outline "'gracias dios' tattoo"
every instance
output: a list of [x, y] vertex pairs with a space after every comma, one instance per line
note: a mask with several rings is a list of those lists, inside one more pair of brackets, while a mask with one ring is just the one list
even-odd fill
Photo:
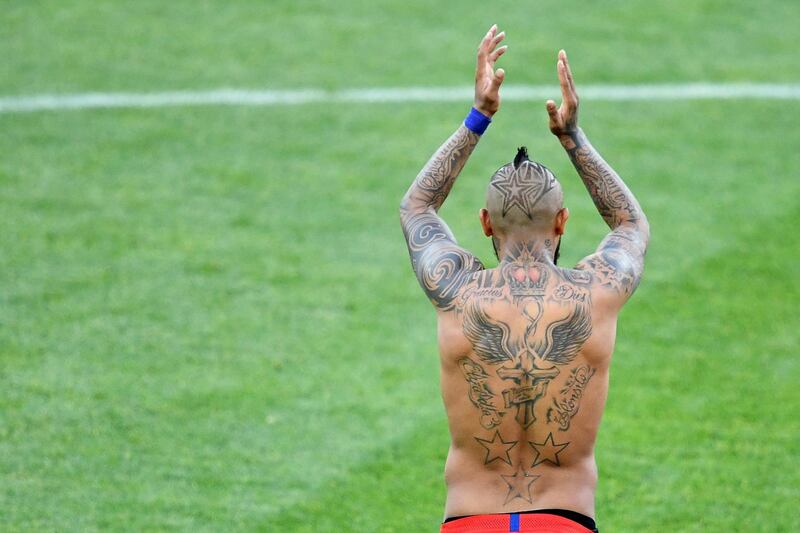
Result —
[[[498, 425], [506, 412], [513, 410], [518, 424], [527, 430], [536, 420], [535, 405], [546, 394], [549, 383], [561, 373], [559, 367], [571, 363], [592, 332], [587, 293], [580, 291], [586, 298], [568, 299], [575, 306], [568, 306], [567, 315], [546, 324], [542, 323], [545, 289], [550, 275], [548, 269], [534, 259], [533, 244], [519, 245], [501, 266], [499, 280], [484, 275], [477, 278], [482, 284], [469, 300], [458, 307], [463, 315], [463, 331], [480, 363], [468, 358], [462, 359], [459, 363], [469, 385], [469, 398], [481, 412], [481, 425], [488, 429]], [[523, 317], [524, 323], [514, 326], [489, 312], [495, 305], [511, 307], [511, 314]], [[508, 386], [502, 390], [500, 399], [487, 384], [491, 375], [488, 368]]]
[[[485, 465], [514, 471], [499, 474], [507, 489], [503, 504], [508, 505], [519, 499], [532, 504], [532, 491], [542, 465], [561, 466], [562, 457], [570, 443], [559, 439], [552, 433], [577, 413], [578, 399], [593, 371], [571, 372], [555, 406], [540, 412], [540, 416], [548, 414], [545, 423], [553, 425], [553, 430], [521, 447], [519, 440], [503, 438], [507, 420], [516, 423], [512, 435], [531, 428], [537, 418], [537, 404], [547, 397], [548, 386], [574, 361], [583, 345], [592, 333], [591, 294], [587, 286], [594, 279], [585, 272], [552, 270], [535, 257], [536, 243], [524, 243], [515, 247], [496, 270], [480, 272], [471, 277], [467, 289], [462, 291], [455, 308], [462, 318], [462, 331], [470, 343], [474, 356], [460, 358], [458, 364], [468, 384], [468, 397], [480, 414], [480, 425], [493, 433], [474, 436], [476, 446], [480, 447]], [[545, 299], [552, 303], [545, 314]], [[565, 410], [562, 415], [556, 408]]]
[[585, 303], [589, 301], [589, 291], [585, 288], [563, 283], [556, 287], [553, 293], [553, 299], [557, 300], [570, 301]]
[[[488, 434], [474, 436], [473, 445], [479, 450], [486, 468], [499, 469], [500, 478], [508, 489], [503, 504], [533, 502], [531, 488], [547, 465], [558, 467], [569, 454], [569, 442], [560, 439], [578, 413], [583, 395], [596, 370], [587, 364], [573, 363], [592, 332], [592, 299], [595, 287], [629, 296], [640, 280], [649, 231], [639, 205], [616, 173], [605, 163], [579, 130], [563, 143], [601, 215], [613, 230], [594, 254], [569, 271], [541, 263], [541, 250], [552, 251], [553, 241], [521, 243], [506, 253], [497, 269], [487, 271], [476, 257], [458, 245], [452, 233], [437, 213], [480, 137], [461, 125], [425, 165], [401, 202], [400, 217], [412, 264], [418, 280], [430, 300], [441, 311], [453, 311], [462, 321], [462, 332], [471, 345], [472, 354], [457, 361], [467, 385], [468, 399], [477, 410], [480, 424]], [[554, 175], [530, 161], [520, 163], [525, 151], [520, 151], [515, 161], [497, 172], [489, 187], [500, 197], [502, 217], [520, 214], [532, 220], [543, 197], [556, 186]], [[565, 379], [560, 391], [548, 394], [548, 385], [560, 376]], [[537, 413], [546, 420], [530, 430]], [[523, 441], [521, 436], [529, 432], [532, 440]]]

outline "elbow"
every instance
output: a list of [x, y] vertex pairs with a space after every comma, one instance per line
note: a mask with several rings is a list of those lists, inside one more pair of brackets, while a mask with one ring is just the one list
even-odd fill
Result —
[[399, 217], [401, 225], [405, 226], [408, 222], [414, 215], [418, 213], [418, 209], [414, 206], [413, 202], [409, 201], [408, 195], [401, 200], [399, 207]]
[[649, 222], [643, 211], [637, 221], [637, 229], [641, 236], [641, 239], [646, 250], [649, 243], [650, 237], [650, 227]]
[[405, 214], [409, 212], [409, 195], [407, 192], [401, 199], [399, 203], [399, 213], [402, 220]]
[[410, 191], [401, 199], [399, 206], [399, 211], [401, 218], [409, 215], [422, 213], [428, 211], [430, 207], [427, 205], [414, 198]]
[[646, 216], [640, 211], [637, 215], [627, 220], [620, 223], [617, 227], [626, 233], [636, 242], [637, 242], [643, 253], [645, 252], [648, 246], [650, 238], [650, 229], [649, 222]]
[[400, 201], [399, 208], [399, 214], [401, 221], [405, 220], [409, 215], [412, 215], [415, 211], [412, 202], [409, 201], [408, 194]]
[[399, 209], [401, 213], [407, 212], [411, 209], [412, 201], [411, 195], [409, 190], [401, 199], [399, 205]]

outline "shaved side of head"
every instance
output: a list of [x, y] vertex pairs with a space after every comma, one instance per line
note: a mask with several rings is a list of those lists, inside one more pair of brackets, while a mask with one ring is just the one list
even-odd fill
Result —
[[486, 206], [495, 232], [505, 235], [512, 233], [525, 232], [538, 233], [552, 230], [556, 215], [563, 206], [563, 191], [561, 185], [550, 170], [542, 164], [529, 160], [526, 148], [520, 147], [513, 161], [498, 169], [492, 177], [487, 190]]

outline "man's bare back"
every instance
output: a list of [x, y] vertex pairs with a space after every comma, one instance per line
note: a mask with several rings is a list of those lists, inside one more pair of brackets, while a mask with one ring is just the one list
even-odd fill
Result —
[[614, 346], [618, 312], [641, 278], [650, 229], [638, 203], [617, 174], [603, 160], [577, 126], [578, 101], [566, 55], [561, 51], [557, 67], [563, 95], [561, 108], [547, 101], [551, 132], [559, 138], [611, 231], [596, 250], [573, 269], [557, 267], [558, 249], [568, 216], [559, 182], [545, 166], [529, 160], [524, 149], [492, 176], [480, 217], [485, 235], [491, 236], [500, 264], [487, 270], [475, 256], [458, 246], [438, 211], [486, 126], [485, 117], [491, 117], [499, 108], [499, 89], [504, 77], [503, 69], [494, 70], [494, 62], [506, 49], [497, 47], [504, 37], [493, 26], [479, 46], [475, 109], [482, 115], [472, 115], [434, 155], [409, 189], [401, 206], [401, 219], [415, 274], [437, 311], [442, 391], [452, 439], [445, 471], [447, 487], [445, 518], [550, 509], [580, 513], [592, 521], [597, 474], [594, 445], [608, 389], [608, 369]]
[[483, 271], [464, 287], [454, 311], [441, 317], [439, 326], [442, 390], [451, 428], [452, 441], [446, 469], [448, 492], [445, 514], [451, 516], [531, 509], [535, 498], [537, 508], [569, 508], [592, 517], [594, 513], [593, 493], [596, 480], [593, 447], [606, 395], [608, 365], [614, 341], [614, 320], [592, 307], [592, 276], [584, 271], [562, 269], [535, 257], [535, 243], [520, 246], [495, 269]]

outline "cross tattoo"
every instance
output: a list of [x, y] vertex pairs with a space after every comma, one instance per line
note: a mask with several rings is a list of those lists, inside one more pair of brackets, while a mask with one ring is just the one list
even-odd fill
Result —
[[536, 366], [534, 359], [529, 353], [522, 354], [514, 367], [501, 367], [496, 372], [501, 379], [513, 381], [519, 386], [506, 389], [502, 392], [506, 409], [515, 406], [517, 410], [515, 419], [526, 429], [536, 420], [534, 409], [535, 402], [545, 394], [549, 382], [561, 372], [556, 367], [542, 368]]

